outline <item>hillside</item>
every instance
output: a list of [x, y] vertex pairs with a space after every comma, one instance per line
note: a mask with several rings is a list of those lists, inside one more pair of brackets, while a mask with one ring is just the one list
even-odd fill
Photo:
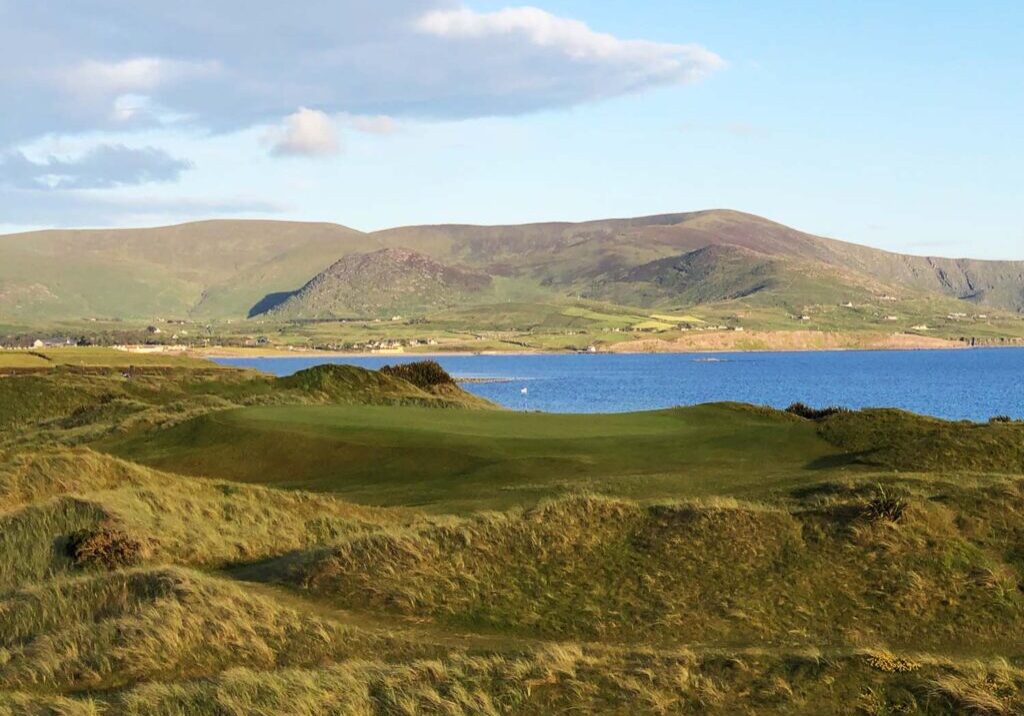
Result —
[[64, 230], [0, 236], [0, 317], [30, 321], [90, 317], [151, 318], [158, 316], [177, 316], [242, 317], [267, 294], [295, 289], [335, 259], [349, 252], [375, 249], [379, 245], [366, 235], [339, 225], [264, 221], [207, 221], [160, 228], [109, 230]]
[[586, 289], [591, 283], [655, 260], [665, 259], [712, 246], [735, 247], [777, 259], [822, 264], [876, 283], [980, 302], [1017, 311], [1024, 309], [1024, 261], [1007, 262], [908, 256], [807, 234], [763, 218], [726, 209], [572, 224], [560, 223], [491, 227], [459, 226], [407, 227], [372, 234], [387, 245], [410, 245], [445, 260], [455, 260], [499, 274], [529, 274], [553, 285], [565, 285]]
[[0, 324], [25, 325], [92, 318], [152, 321], [156, 316], [226, 321], [256, 316], [273, 318], [378, 317], [391, 313], [422, 316], [450, 308], [469, 308], [516, 301], [553, 305], [573, 299], [595, 299], [624, 307], [769, 306], [778, 317], [800, 313], [803, 306], [872, 303], [884, 315], [880, 300], [892, 301], [906, 313], [920, 313], [905, 306], [930, 302], [936, 315], [981, 310], [1024, 311], [1024, 263], [906, 256], [806, 234], [765, 219], [732, 211], [717, 210], [617, 220], [484, 227], [450, 225], [400, 228], [366, 234], [337, 225], [263, 221], [212, 221], [153, 229], [50, 231], [0, 236]]
[[141, 716], [231, 714], [601, 714], [1017, 714], [1024, 710], [1024, 593], [1020, 545], [1024, 535], [1024, 424], [951, 423], [892, 410], [795, 414], [733, 403], [653, 412], [585, 417], [467, 409], [433, 366], [371, 372], [337, 366], [282, 379], [186, 361], [141, 366], [126, 380], [122, 353], [94, 351], [84, 366], [47, 354], [52, 365], [0, 379], [0, 714]]
[[339, 260], [270, 310], [275, 317], [311, 319], [361, 317], [386, 317], [411, 311], [440, 310], [464, 303], [481, 302], [483, 292], [491, 287], [491, 276], [443, 264], [417, 252], [395, 248], [389, 248], [370, 253], [349, 255]]

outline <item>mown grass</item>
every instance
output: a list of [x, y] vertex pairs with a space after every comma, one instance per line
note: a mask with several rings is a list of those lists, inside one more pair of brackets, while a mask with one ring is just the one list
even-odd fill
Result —
[[532, 504], [543, 498], [583, 489], [642, 500], [716, 494], [760, 494], [821, 476], [813, 464], [841, 455], [841, 451], [820, 437], [814, 425], [779, 412], [726, 404], [634, 414], [592, 415], [525, 414], [506, 411], [449, 411], [441, 418], [430, 409], [341, 406], [257, 408], [212, 414], [157, 434], [106, 443], [103, 447], [121, 456], [171, 471], [334, 493], [365, 504], [410, 505], [457, 512]]
[[844, 411], [815, 422], [778, 411], [731, 404], [719, 404], [633, 414], [571, 415], [452, 411], [441, 420], [430, 409], [351, 406], [273, 406], [210, 414], [158, 434], [105, 442], [104, 448], [124, 457], [172, 471], [334, 493], [365, 504], [422, 506], [436, 511], [462, 512], [534, 504], [541, 499], [580, 490], [636, 499], [656, 499], [720, 495], [762, 499], [802, 484], [865, 471], [1024, 473], [1024, 424], [951, 422], [893, 410]]

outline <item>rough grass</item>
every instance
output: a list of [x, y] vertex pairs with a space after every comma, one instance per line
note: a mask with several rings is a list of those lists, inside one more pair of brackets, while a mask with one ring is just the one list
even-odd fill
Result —
[[[0, 393], [41, 397], [27, 408], [0, 403], [9, 453], [0, 457], [0, 714], [162, 715], [682, 713], [703, 714], [1012, 714], [1024, 712], [1024, 478], [1013, 468], [1000, 475], [978, 470], [1013, 467], [1015, 424], [976, 426], [868, 411], [807, 420], [778, 411], [730, 404], [625, 416], [552, 416], [356, 403], [440, 397], [399, 379], [343, 369], [309, 373], [288, 383], [240, 372], [143, 371], [127, 382], [107, 371], [63, 372], [59, 367], [44, 375], [0, 379]], [[150, 461], [218, 467], [238, 465], [277, 486], [313, 473], [399, 508], [358, 506], [334, 496], [165, 472], [69, 443], [138, 449]], [[494, 504], [512, 509], [452, 517], [413, 509], [424, 503], [448, 513]], [[933, 446], [943, 461], [909, 452]], [[580, 487], [598, 487], [616, 497], [577, 492]]]
[[[442, 657], [393, 663], [358, 658], [317, 668], [283, 668], [269, 671], [238, 667], [207, 679], [145, 683], [96, 696], [71, 699], [21, 693], [0, 694], [0, 713], [66, 714], [107, 714], [131, 716], [182, 716], [198, 714], [343, 715], [445, 713], [455, 715], [585, 713], [630, 714], [819, 714], [823, 713], [951, 715], [958, 714], [1014, 714], [1024, 705], [1024, 673], [1002, 662], [959, 662], [921, 654], [906, 658], [891, 654], [847, 653], [796, 652], [773, 654], [740, 651], [729, 655], [688, 652], [619, 651], [567, 645], [553, 645], [515, 656], [450, 654]], [[909, 671], [889, 668], [892, 663], [913, 663]]]
[[13, 592], [0, 599], [0, 689], [38, 691], [113, 688], [171, 676], [176, 679], [211, 675], [233, 666], [268, 669], [387, 654], [397, 648], [406, 656], [417, 653], [416, 645], [396, 644], [384, 633], [374, 635], [309, 614], [303, 614], [261, 596], [249, 594], [238, 585], [179, 568], [162, 568], [124, 571], [58, 581]]
[[901, 647], [996, 649], [1024, 637], [1024, 599], [1017, 588], [1019, 573], [993, 545], [971, 540], [959, 530], [948, 507], [914, 499], [897, 522], [864, 514], [873, 501], [861, 498], [785, 509], [740, 503], [685, 503], [648, 506], [590, 496], [555, 501], [527, 511], [488, 515], [419, 528], [389, 529], [343, 539], [334, 545], [288, 556], [242, 571], [243, 578], [277, 580], [343, 607], [409, 616], [429, 615], [447, 625], [538, 637], [616, 642], [817, 645], [889, 643]]
[[396, 524], [411, 519], [402, 513], [354, 506], [329, 497], [298, 492], [281, 493], [257, 486], [184, 478], [151, 470], [83, 449], [19, 456], [0, 476], [0, 588], [76, 569], [70, 548], [77, 535], [94, 534], [112, 523], [129, 538], [144, 545], [144, 558], [213, 567], [261, 558], [329, 540], [384, 524]]
[[902, 471], [932, 472], [943, 471], [963, 471], [1024, 474], [1024, 424], [996, 422], [988, 423], [952, 422], [891, 409], [872, 409], [855, 412], [841, 412], [827, 417], [820, 425], [820, 433], [825, 439], [855, 456], [861, 462]]
[[208, 413], [242, 406], [276, 404], [413, 405], [436, 407], [492, 408], [496, 406], [451, 384], [423, 390], [402, 379], [352, 366], [321, 365], [282, 379], [254, 372], [219, 368], [205, 362], [191, 361], [186, 366], [138, 366], [130, 374], [123, 369], [104, 366], [80, 367], [61, 365], [47, 372], [0, 378], [0, 450], [59, 444], [70, 445], [94, 441], [113, 434], [136, 433], [174, 425]]

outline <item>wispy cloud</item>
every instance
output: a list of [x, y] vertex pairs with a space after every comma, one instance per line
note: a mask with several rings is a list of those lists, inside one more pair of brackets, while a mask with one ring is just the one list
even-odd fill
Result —
[[39, 190], [98, 189], [176, 180], [193, 165], [188, 161], [175, 158], [155, 147], [131, 148], [123, 145], [101, 144], [72, 159], [49, 156], [41, 160], [32, 160], [19, 150], [0, 155], [0, 186]]

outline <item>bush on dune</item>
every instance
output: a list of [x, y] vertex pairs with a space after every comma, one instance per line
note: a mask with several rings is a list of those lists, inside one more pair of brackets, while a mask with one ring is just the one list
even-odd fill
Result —
[[94, 528], [77, 531], [69, 537], [67, 547], [68, 555], [76, 567], [85, 568], [97, 568], [111, 570], [138, 565], [151, 555], [151, 549], [147, 541], [129, 534], [112, 522], [106, 522]]
[[809, 420], [820, 421], [837, 414], [849, 412], [847, 408], [832, 406], [820, 409], [813, 408], [801, 402], [795, 402], [786, 408], [786, 412]]
[[452, 376], [443, 369], [440, 364], [432, 360], [427, 360], [410, 363], [384, 366], [380, 369], [381, 373], [402, 379], [422, 389], [428, 389], [438, 386], [456, 384]]

